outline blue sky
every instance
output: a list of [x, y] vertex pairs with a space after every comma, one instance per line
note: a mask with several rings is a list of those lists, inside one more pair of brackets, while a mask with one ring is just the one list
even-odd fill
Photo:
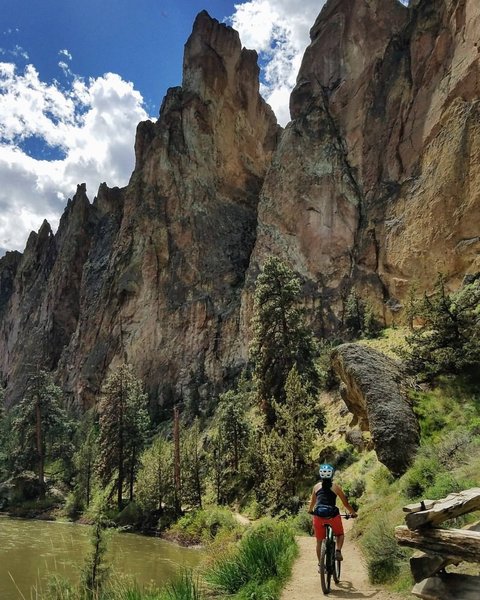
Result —
[[303, 52], [309, 41], [308, 33], [323, 5], [322, 0], [152, 0], [0, 0], [0, 198], [0, 256], [7, 250], [23, 250], [29, 231], [38, 229], [45, 217], [55, 229], [68, 197], [73, 195], [78, 183], [86, 182], [88, 195], [92, 201], [100, 183], [106, 181], [109, 186], [126, 186], [132, 170], [134, 159], [133, 147], [135, 130], [139, 121], [156, 117], [167, 88], [181, 83], [183, 47], [191, 31], [195, 15], [205, 8], [213, 17], [230, 24], [239, 30], [243, 45], [258, 50], [262, 67], [262, 93], [276, 113], [281, 124], [288, 122], [288, 98], [295, 81]]

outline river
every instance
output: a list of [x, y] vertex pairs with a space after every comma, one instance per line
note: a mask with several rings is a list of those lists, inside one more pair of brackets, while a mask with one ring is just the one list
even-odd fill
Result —
[[[0, 600], [33, 600], [37, 598], [36, 590], [45, 590], [48, 579], [57, 574], [72, 581], [78, 581], [79, 573], [90, 546], [89, 539], [90, 527], [68, 523], [13, 519], [0, 515]], [[112, 531], [109, 536], [107, 559], [115, 576], [122, 575], [133, 577], [141, 585], [153, 583], [159, 586], [172, 578], [182, 567], [194, 567], [199, 564], [203, 554], [197, 550], [183, 548], [160, 539]]]

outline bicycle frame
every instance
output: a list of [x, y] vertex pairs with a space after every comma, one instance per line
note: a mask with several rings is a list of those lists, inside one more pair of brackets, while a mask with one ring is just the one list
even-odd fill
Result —
[[[331, 526], [328, 522], [324, 524], [326, 532], [325, 538], [322, 542], [320, 564], [319, 566], [321, 585], [323, 593], [328, 594], [331, 588], [331, 578], [333, 577], [335, 583], [339, 583], [341, 570], [341, 562], [335, 558], [336, 540]], [[346, 514], [341, 516], [347, 519], [351, 516]]]

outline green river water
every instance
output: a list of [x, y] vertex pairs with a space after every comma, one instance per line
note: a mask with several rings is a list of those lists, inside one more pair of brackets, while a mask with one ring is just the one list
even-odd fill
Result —
[[[55, 574], [78, 582], [80, 569], [89, 549], [90, 527], [68, 523], [13, 519], [0, 515], [0, 600], [36, 600], [38, 596], [36, 589], [45, 591], [48, 578]], [[125, 533], [111, 532], [109, 537], [107, 559], [112, 568], [113, 577], [124, 576], [133, 577], [141, 586], [152, 583], [159, 585], [169, 580], [183, 567], [193, 567], [199, 564], [203, 554], [198, 550], [183, 548], [160, 539]]]

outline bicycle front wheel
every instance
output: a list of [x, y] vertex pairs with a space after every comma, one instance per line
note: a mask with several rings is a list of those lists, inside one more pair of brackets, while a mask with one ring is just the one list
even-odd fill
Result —
[[324, 594], [329, 594], [331, 587], [331, 577], [332, 575], [330, 567], [331, 555], [331, 550], [330, 545], [327, 540], [323, 540], [321, 549], [320, 566], [320, 578], [322, 590]]

